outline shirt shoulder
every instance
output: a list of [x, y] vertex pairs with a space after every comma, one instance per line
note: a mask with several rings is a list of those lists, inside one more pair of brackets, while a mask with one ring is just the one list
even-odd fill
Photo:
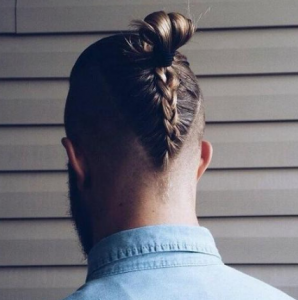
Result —
[[255, 277], [251, 276], [227, 265], [217, 266], [223, 270], [222, 275], [223, 284], [227, 284], [227, 290], [231, 290], [226, 292], [230, 295], [230, 299], [261, 300], [265, 299], [268, 300], [296, 300], [284, 292], [277, 288]]
[[174, 299], [227, 300], [296, 300], [284, 292], [258, 279], [226, 265], [203, 266], [197, 266], [161, 269], [132, 272], [99, 278], [86, 283], [82, 286], [74, 293], [63, 300], [106, 300], [119, 299], [123, 300], [136, 299], [141, 299], [145, 300], [154, 298], [155, 300]]

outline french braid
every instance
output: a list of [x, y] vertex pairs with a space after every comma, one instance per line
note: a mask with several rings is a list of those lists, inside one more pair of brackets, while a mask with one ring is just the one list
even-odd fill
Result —
[[[188, 41], [194, 33], [195, 29], [191, 21], [178, 13], [171, 13], [167, 14], [162, 11], [148, 15], [143, 21], [139, 20], [132, 21], [130, 24], [138, 29], [141, 41], [143, 51], [154, 55], [155, 51], [155, 47], [163, 51], [174, 52], [179, 47]], [[160, 97], [155, 97], [156, 105], [159, 105], [163, 113], [163, 121], [165, 132], [164, 142], [165, 146], [165, 150], [163, 153], [163, 167], [167, 168], [170, 158], [177, 154], [186, 136], [182, 135], [180, 130], [181, 124], [178, 111], [178, 93], [177, 93], [180, 83], [178, 75], [175, 69], [171, 66], [164, 67], [156, 66], [154, 70], [156, 81], [157, 91]], [[130, 43], [131, 48], [139, 54], [141, 54], [142, 50], [138, 50]], [[174, 57], [174, 65], [175, 63], [175, 55]]]

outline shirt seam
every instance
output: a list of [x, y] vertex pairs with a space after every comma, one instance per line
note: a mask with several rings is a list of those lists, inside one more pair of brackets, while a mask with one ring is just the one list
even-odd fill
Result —
[[[101, 270], [93, 272], [94, 273], [90, 274], [90, 278], [85, 281], [87, 282], [98, 279], [104, 277], [113, 276], [122, 274], [130, 272], [134, 272], [147, 270], [154, 269], [171, 268], [189, 266], [198, 266], [219, 265], [223, 265], [225, 264], [221, 261], [212, 263], [213, 262], [208, 262], [198, 261], [200, 262], [186, 263], [182, 263], [167, 265], [160, 264], [155, 266], [138, 266], [128, 267], [125, 269], [114, 271], [110, 271], [102, 272]], [[92, 277], [97, 276], [99, 277], [94, 278]]]

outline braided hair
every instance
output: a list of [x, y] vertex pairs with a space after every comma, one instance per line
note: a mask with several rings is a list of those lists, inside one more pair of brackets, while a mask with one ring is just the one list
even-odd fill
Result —
[[131, 128], [145, 150], [156, 170], [165, 170], [169, 165], [170, 161], [176, 157], [184, 144], [200, 108], [202, 98], [196, 77], [190, 68], [187, 58], [177, 50], [189, 41], [195, 32], [195, 28], [191, 20], [178, 13], [167, 13], [163, 11], [150, 13], [144, 20], [135, 20], [130, 23], [137, 30], [130, 33], [122, 33], [103, 38], [90, 46], [81, 54], [72, 70], [70, 80], [70, 87], [65, 110], [65, 126], [67, 135], [75, 140], [81, 130], [100, 121], [103, 115], [108, 116], [111, 123], [115, 115], [107, 113], [113, 109], [117, 110], [117, 118], [121, 120]]

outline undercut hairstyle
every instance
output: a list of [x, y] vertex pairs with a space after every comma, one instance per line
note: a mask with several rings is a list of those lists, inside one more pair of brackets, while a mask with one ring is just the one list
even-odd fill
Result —
[[152, 168], [156, 171], [164, 171], [180, 152], [187, 138], [192, 139], [198, 144], [203, 136], [205, 125], [205, 116], [202, 95], [195, 75], [191, 69], [186, 57], [177, 50], [189, 41], [196, 30], [192, 21], [179, 13], [167, 13], [163, 11], [150, 13], [144, 20], [135, 20], [130, 23], [135, 30], [130, 32], [121, 33], [103, 38], [89, 46], [78, 58], [71, 72], [69, 90], [66, 103], [64, 118], [66, 134], [74, 143], [82, 143], [87, 136], [92, 136], [100, 151], [108, 153], [133, 145], [131, 137], [133, 135], [145, 152]]

